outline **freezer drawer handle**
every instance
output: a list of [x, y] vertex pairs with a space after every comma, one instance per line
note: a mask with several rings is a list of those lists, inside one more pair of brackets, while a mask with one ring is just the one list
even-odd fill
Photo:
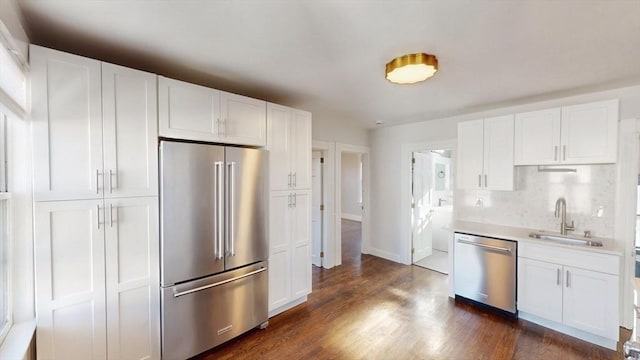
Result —
[[259, 269], [240, 276], [225, 280], [193, 289], [188, 290], [181, 292], [176, 292], [176, 290], [174, 287], [174, 297], [178, 297], [192, 293], [208, 289], [214, 287], [222, 285], [254, 275], [262, 272], [268, 269], [264, 267]]
[[511, 253], [511, 249], [494, 246], [478, 243], [473, 242], [460, 239], [456, 240], [460, 243], [463, 243], [475, 246], [489, 249], [510, 254]]

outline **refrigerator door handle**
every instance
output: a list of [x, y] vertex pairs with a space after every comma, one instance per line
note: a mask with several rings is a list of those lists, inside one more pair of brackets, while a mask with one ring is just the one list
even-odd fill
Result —
[[216, 211], [214, 225], [214, 251], [216, 259], [223, 259], [224, 256], [223, 251], [223, 246], [222, 242], [223, 236], [223, 187], [223, 180], [222, 176], [223, 172], [223, 162], [219, 161], [214, 163], [215, 169], [215, 201]]
[[179, 292], [174, 288], [174, 297], [178, 297], [200, 291], [208, 289], [214, 287], [222, 285], [248, 277], [262, 272], [268, 269], [264, 267], [257, 270], [232, 278], [211, 284], [205, 285], [197, 288]]
[[228, 219], [227, 232], [229, 244], [229, 249], [230, 256], [235, 256], [235, 217], [234, 219], [235, 207], [235, 162], [228, 163], [227, 182], [228, 193], [227, 219]]

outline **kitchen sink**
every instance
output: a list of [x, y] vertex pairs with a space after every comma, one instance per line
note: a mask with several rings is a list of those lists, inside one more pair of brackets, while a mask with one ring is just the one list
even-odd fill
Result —
[[599, 247], [603, 246], [602, 242], [594, 240], [587, 238], [583, 238], [572, 236], [568, 236], [557, 234], [552, 234], [541, 232], [532, 232], [528, 235], [531, 238], [550, 241], [556, 242], [564, 244], [582, 246], [592, 246]]

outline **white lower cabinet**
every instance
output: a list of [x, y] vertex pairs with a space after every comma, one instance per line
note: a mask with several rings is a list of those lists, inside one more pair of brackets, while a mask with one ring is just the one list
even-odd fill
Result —
[[278, 191], [272, 192], [270, 203], [270, 246], [269, 269], [269, 315], [273, 316], [304, 300], [311, 291], [311, 194], [309, 190], [291, 192], [287, 191]]
[[541, 245], [520, 244], [518, 263], [518, 309], [521, 318], [538, 322], [566, 333], [603, 346], [615, 349], [619, 336], [619, 256], [611, 254], [595, 253]]
[[159, 295], [158, 202], [157, 196], [119, 199], [40, 202], [35, 204], [36, 281], [37, 291], [37, 358], [42, 359], [160, 359]]

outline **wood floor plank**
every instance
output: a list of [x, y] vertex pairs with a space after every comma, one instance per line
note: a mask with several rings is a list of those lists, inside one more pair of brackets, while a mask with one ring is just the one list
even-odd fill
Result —
[[[360, 254], [360, 232], [359, 223], [343, 219], [343, 265], [330, 269], [313, 268], [313, 291], [307, 302], [270, 319], [270, 326], [264, 330], [253, 330], [198, 357], [200, 359], [263, 359], [267, 360], [300, 359], [440, 359], [444, 360], [457, 359], [624, 359], [621, 350], [613, 351], [567, 336], [523, 320], [513, 319], [448, 297], [448, 276], [416, 266], [406, 266], [372, 256]], [[630, 335], [629, 331], [621, 329], [621, 345]]]

